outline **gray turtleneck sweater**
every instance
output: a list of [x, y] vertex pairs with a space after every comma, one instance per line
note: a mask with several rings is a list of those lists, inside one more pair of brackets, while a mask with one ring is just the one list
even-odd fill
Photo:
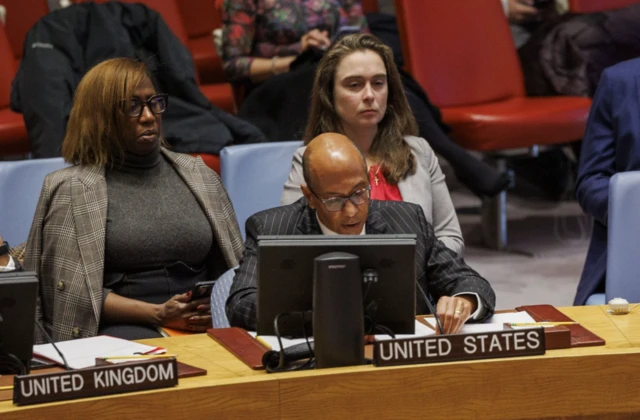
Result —
[[124, 163], [106, 171], [108, 202], [105, 249], [105, 273], [114, 272], [126, 273], [161, 267], [179, 261], [192, 266], [202, 265], [215, 244], [211, 226], [195, 196], [172, 166], [161, 154], [159, 148], [147, 156], [126, 155]]

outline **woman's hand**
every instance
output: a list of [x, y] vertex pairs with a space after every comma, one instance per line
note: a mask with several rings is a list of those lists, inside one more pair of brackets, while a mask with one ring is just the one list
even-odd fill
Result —
[[538, 9], [532, 5], [534, 5], [534, 0], [509, 0], [508, 11], [508, 19], [510, 23], [519, 24], [539, 19]]
[[311, 47], [323, 49], [327, 48], [332, 43], [328, 37], [328, 31], [321, 31], [317, 29], [313, 29], [302, 36], [301, 41], [301, 53]]
[[186, 293], [174, 296], [162, 305], [158, 314], [159, 320], [161, 325], [166, 327], [192, 331], [203, 332], [212, 327], [212, 321], [210, 303], [209, 297], [190, 301], [191, 292]]

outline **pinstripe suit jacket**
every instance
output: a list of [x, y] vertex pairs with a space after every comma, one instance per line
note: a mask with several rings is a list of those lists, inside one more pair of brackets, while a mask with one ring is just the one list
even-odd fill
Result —
[[[418, 205], [405, 202], [372, 200], [370, 206], [365, 228], [367, 234], [417, 234], [416, 259], [416, 268], [417, 280], [436, 300], [443, 296], [450, 296], [460, 293], [477, 293], [487, 310], [481, 316], [480, 321], [492, 315], [495, 307], [495, 294], [489, 283], [465, 263], [463, 259], [437, 239], [431, 225], [427, 223], [422, 208]], [[226, 305], [227, 315], [231, 325], [251, 330], [256, 329], [257, 268], [257, 235], [315, 235], [322, 234], [315, 212], [308, 206], [305, 197], [292, 204], [263, 211], [250, 217], [246, 223], [246, 238], [244, 255], [234, 279]], [[417, 313], [429, 313], [422, 299], [417, 299]]]
[[[26, 270], [37, 271], [39, 279], [39, 290], [36, 320], [42, 324], [55, 341], [94, 336], [98, 330], [102, 306], [105, 236], [107, 212], [107, 187], [104, 167], [74, 166], [51, 173], [45, 178], [28, 239], [24, 265]], [[213, 234], [223, 256], [225, 268], [219, 272], [209, 272], [212, 278], [237, 265], [242, 252], [242, 239], [231, 203], [219, 177], [198, 158], [171, 152], [162, 148], [162, 154], [173, 166], [197, 199], [211, 225]], [[43, 342], [40, 330], [36, 329], [36, 342]], [[214, 261], [210, 261], [208, 266], [213, 267]]]

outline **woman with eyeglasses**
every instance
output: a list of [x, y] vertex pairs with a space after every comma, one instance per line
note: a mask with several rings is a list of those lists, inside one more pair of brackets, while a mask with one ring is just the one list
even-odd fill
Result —
[[[241, 235], [230, 201], [217, 175], [198, 158], [171, 152], [165, 146], [162, 135], [162, 115], [169, 104], [167, 95], [158, 92], [152, 75], [143, 63], [127, 58], [117, 58], [100, 63], [88, 72], [77, 86], [61, 154], [72, 166], [48, 175], [45, 179], [27, 244], [24, 267], [38, 273], [40, 285], [36, 319], [55, 341], [105, 334], [130, 339], [159, 337], [158, 326], [203, 332], [212, 325], [209, 297], [191, 300], [191, 292], [197, 282], [211, 280], [238, 264], [243, 249]], [[44, 342], [44, 335], [38, 334], [37, 341]]]
[[[319, 134], [330, 132], [337, 132], [345, 135], [358, 146], [365, 156], [369, 171], [371, 191], [367, 193], [372, 199], [405, 201], [420, 204], [428, 222], [432, 224], [437, 238], [449, 248], [461, 254], [465, 248], [458, 220], [438, 160], [427, 141], [417, 136], [418, 130], [416, 121], [408, 104], [399, 73], [394, 63], [391, 49], [370, 33], [345, 36], [327, 50], [316, 70], [309, 115], [304, 136], [305, 145]], [[306, 147], [300, 147], [294, 155], [292, 168], [281, 198], [281, 204], [290, 204], [303, 196], [300, 186], [304, 184], [302, 157]]]

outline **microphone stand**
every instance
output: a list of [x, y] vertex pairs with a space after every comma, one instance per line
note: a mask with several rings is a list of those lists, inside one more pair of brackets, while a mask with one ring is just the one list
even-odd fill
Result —
[[416, 284], [422, 297], [431, 313], [432, 313], [436, 321], [439, 331], [441, 335], [444, 335], [442, 324], [439, 317], [436, 312], [428, 297], [420, 283], [416, 280]]
[[43, 334], [47, 340], [53, 347], [61, 358], [63, 362], [65, 370], [69, 371], [70, 369], [67, 362], [65, 357], [63, 354], [56, 345], [55, 343], [45, 330], [40, 324], [40, 323], [36, 321], [36, 324]]

